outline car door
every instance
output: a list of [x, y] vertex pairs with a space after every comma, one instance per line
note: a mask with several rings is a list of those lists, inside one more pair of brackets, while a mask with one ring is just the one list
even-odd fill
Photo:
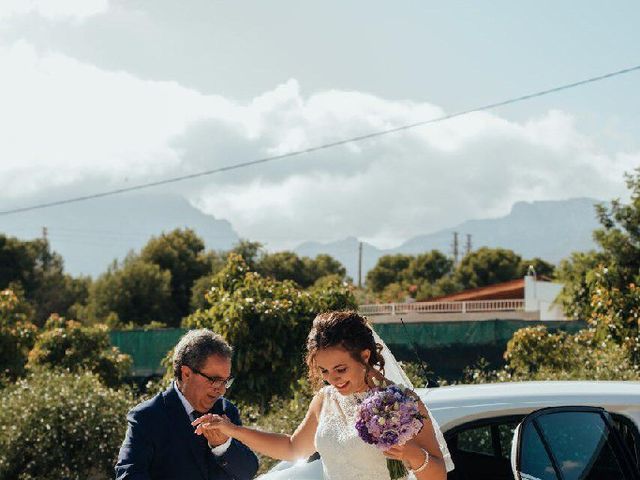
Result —
[[624, 446], [608, 412], [600, 407], [555, 407], [542, 409], [528, 415], [516, 429], [513, 440], [511, 457], [513, 474], [516, 480], [639, 480], [640, 476], [632, 460], [629, 450]]

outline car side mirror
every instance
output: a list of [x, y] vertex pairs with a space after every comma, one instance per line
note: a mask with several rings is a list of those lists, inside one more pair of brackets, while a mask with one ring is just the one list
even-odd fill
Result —
[[640, 476], [634, 469], [628, 453], [625, 449], [608, 413], [603, 408], [576, 406], [578, 407], [556, 407], [541, 409], [525, 417], [514, 433], [511, 458], [513, 475], [515, 480], [558, 480], [603, 479], [638, 480]]

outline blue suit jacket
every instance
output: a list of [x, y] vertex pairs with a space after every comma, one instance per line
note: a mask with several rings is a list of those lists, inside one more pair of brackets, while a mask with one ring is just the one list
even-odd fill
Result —
[[[214, 455], [207, 449], [203, 449], [202, 439], [195, 434], [189, 418], [174, 388], [172, 387], [135, 407], [127, 415], [128, 426], [125, 438], [120, 450], [115, 470], [117, 480], [241, 480], [253, 478], [258, 468], [258, 460], [254, 453], [241, 443], [234, 439], [225, 454], [218, 457]], [[209, 412], [217, 414], [225, 414], [234, 423], [240, 425], [241, 421], [237, 408], [225, 398], [220, 398]]]

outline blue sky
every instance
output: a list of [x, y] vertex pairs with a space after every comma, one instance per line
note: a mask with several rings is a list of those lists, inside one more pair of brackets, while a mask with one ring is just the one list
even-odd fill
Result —
[[[0, 67], [11, 72], [0, 95], [5, 107], [0, 120], [6, 140], [1, 148], [0, 204], [21, 205], [43, 198], [60, 198], [207, 169], [457, 111], [640, 64], [639, 2], [512, 2], [253, 1], [249, 2], [193, 1], [9, 0], [0, 7]], [[505, 214], [516, 201], [590, 196], [603, 199], [626, 194], [621, 173], [640, 164], [640, 72], [583, 87], [375, 142], [338, 149], [306, 159], [199, 181], [178, 189], [203, 211], [230, 220], [242, 236], [263, 240], [276, 249], [309, 239], [328, 240], [354, 235], [388, 247], [412, 235], [437, 230], [463, 220]]]

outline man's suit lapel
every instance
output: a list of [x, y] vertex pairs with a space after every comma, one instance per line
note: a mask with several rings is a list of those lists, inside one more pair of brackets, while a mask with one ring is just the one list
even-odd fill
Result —
[[191, 421], [186, 412], [173, 386], [163, 393], [165, 404], [168, 410], [171, 420], [174, 424], [176, 430], [188, 445], [193, 455], [195, 461], [204, 479], [208, 479], [206, 460], [202, 454], [202, 447], [198, 444], [202, 440], [194, 433], [194, 429], [191, 425]]

